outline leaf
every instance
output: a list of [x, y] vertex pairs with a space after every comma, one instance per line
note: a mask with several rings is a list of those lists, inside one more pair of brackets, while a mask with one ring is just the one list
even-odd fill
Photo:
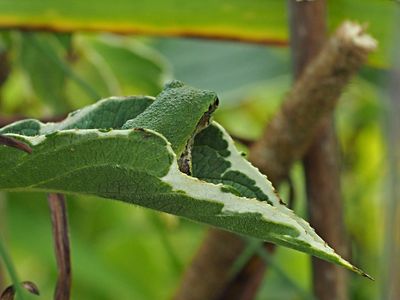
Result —
[[[280, 28], [278, 21], [283, 21], [285, 4], [280, 1], [272, 1], [266, 2], [258, 0], [251, 3], [241, 0], [234, 0], [227, 3], [209, 0], [201, 2], [174, 0], [161, 1], [157, 0], [147, 1], [135, 1], [119, 0], [114, 2], [104, 1], [60, 1], [56, 2], [32, 0], [19, 0], [15, 3], [0, 1], [0, 27], [9, 27], [22, 25], [33, 28], [43, 27], [58, 31], [76, 31], [85, 30], [108, 31], [124, 33], [146, 33], [166, 35], [208, 36], [234, 38], [242, 37], [250, 40], [261, 41], [267, 37], [277, 43], [281, 43], [282, 39], [285, 34], [285, 28]], [[271, 12], [281, 12], [274, 17]], [[266, 29], [268, 33], [262, 31]]]
[[162, 53], [172, 65], [173, 71], [173, 77], [183, 81], [191, 85], [213, 90], [223, 99], [229, 98], [229, 105], [235, 104], [250, 94], [250, 91], [256, 87], [262, 87], [266, 85], [268, 81], [290, 73], [290, 64], [288, 54], [285, 49], [279, 49], [267, 48], [263, 45], [259, 45], [231, 42], [211, 41], [188, 39], [168, 38], [170, 39], [156, 39], [152, 46]]
[[20, 37], [20, 45], [19, 61], [22, 67], [28, 76], [33, 89], [37, 97], [43, 101], [49, 104], [56, 113], [63, 113], [67, 108], [65, 101], [64, 89], [65, 79], [65, 73], [58, 65], [65, 64], [59, 56], [65, 55], [65, 51], [57, 42], [56, 35], [31, 33], [23, 33]]
[[0, 191], [39, 191], [97, 195], [101, 197], [120, 200], [184, 217], [299, 250], [341, 265], [362, 275], [366, 275], [336, 254], [314, 231], [307, 222], [298, 217], [284, 205], [275, 192], [270, 182], [237, 151], [232, 140], [222, 127], [214, 122], [209, 123], [209, 117], [218, 102], [215, 93], [191, 88], [175, 81], [169, 84], [155, 100], [150, 97], [109, 98], [70, 114], [68, 118], [59, 123], [43, 124], [35, 120], [20, 121], [1, 129], [0, 133], [20, 140], [32, 147], [32, 153], [28, 154], [6, 146], [0, 146], [0, 166], [3, 171], [0, 175]]
[[99, 98], [97, 92], [87, 83], [78, 76], [70, 67], [67, 60], [72, 53], [70, 36], [66, 35], [61, 35], [37, 33], [22, 33], [20, 37], [20, 45], [16, 45], [20, 50], [18, 62], [26, 74], [34, 92], [38, 98], [50, 104], [55, 112], [62, 113], [69, 110], [69, 106], [66, 100], [65, 89], [67, 79], [73, 82], [90, 97], [94, 100]]
[[[158, 94], [162, 88], [162, 82], [164, 82], [165, 72], [166, 68], [161, 56], [151, 49], [146, 47], [143, 43], [129, 39], [120, 38], [113, 36], [103, 36], [95, 37], [87, 35], [75, 35], [74, 44], [74, 60], [71, 66], [74, 72], [79, 75], [100, 95], [115, 95]], [[66, 93], [69, 101], [76, 108], [86, 105], [92, 104], [94, 99], [85, 93], [80, 86], [73, 81], [69, 79], [67, 83]]]
[[[89, 39], [85, 39], [85, 42], [90, 49], [100, 55], [107, 67], [118, 80], [122, 95], [126, 95], [146, 93], [153, 94], [159, 93], [162, 88], [162, 84], [164, 81], [163, 76], [165, 65], [160, 56], [153, 50], [136, 41], [128, 42], [128, 39], [119, 38], [115, 38]], [[88, 57], [93, 52], [89, 52]]]
[[[243, 0], [220, 1], [210, 0], [203, 1], [165, 0], [131, 1], [127, 0], [109, 1], [97, 1], [93, 0], [79, 1], [20, 0], [10, 1], [2, 0], [0, 4], [0, 28], [44, 29], [67, 32], [76, 31], [89, 31], [143, 34], [162, 36], [177, 36], [200, 37], [236, 40], [274, 45], [287, 45], [287, 9], [285, 1], [277, 0], [264, 1], [260, 0], [247, 1]], [[392, 37], [395, 32], [394, 22], [397, 5], [396, 1], [369, 0], [339, 0], [329, 2], [327, 11], [331, 29], [346, 19], [354, 20], [368, 24], [372, 35], [380, 42], [381, 46], [377, 54], [373, 55], [372, 60], [375, 64], [388, 66], [387, 54], [392, 43]]]

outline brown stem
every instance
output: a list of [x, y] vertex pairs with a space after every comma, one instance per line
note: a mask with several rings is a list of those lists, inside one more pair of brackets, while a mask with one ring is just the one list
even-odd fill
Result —
[[[328, 116], [319, 129], [303, 160], [310, 220], [310, 224], [323, 239], [341, 255], [346, 257], [348, 253], [343, 217], [340, 178], [340, 166], [338, 144], [333, 124], [333, 116]], [[319, 52], [325, 40], [326, 30], [326, 0], [302, 3], [294, 1], [288, 1], [291, 12], [291, 47], [294, 64], [295, 79], [299, 77], [305, 68]], [[312, 261], [314, 297], [323, 300], [334, 299], [343, 300], [347, 299], [346, 273], [344, 269], [314, 257]]]
[[70, 251], [68, 229], [66, 205], [64, 196], [61, 194], [52, 193], [48, 195], [48, 200], [51, 213], [53, 230], [53, 236], [55, 244], [55, 250], [58, 269], [58, 277], [57, 284], [54, 296], [54, 300], [66, 300], [70, 299], [71, 281], [71, 272]]
[[[223, 292], [220, 297], [217, 298], [220, 300], [254, 299], [256, 295], [267, 268], [265, 261], [258, 255], [254, 255], [245, 266], [226, 286]], [[275, 253], [276, 245], [266, 242], [264, 245], [265, 250], [271, 255]]]
[[[321, 126], [314, 142], [309, 149], [303, 161], [304, 165], [310, 224], [323, 239], [338, 253], [344, 257], [348, 257], [347, 238], [344, 227], [341, 193], [338, 145], [334, 130], [333, 122], [332, 118], [328, 118]], [[313, 286], [315, 298], [323, 300], [328, 299], [334, 299], [343, 300], [348, 298], [347, 294], [346, 273], [344, 269], [314, 257], [312, 258], [313, 276]]]
[[[332, 113], [340, 94], [352, 76], [366, 60], [368, 53], [375, 49], [376, 43], [372, 38], [365, 34], [360, 26], [347, 22], [342, 24], [317, 57], [306, 69], [287, 96], [281, 108], [266, 128], [264, 136], [251, 147], [249, 159], [277, 186], [287, 175], [293, 162], [301, 158], [311, 143], [322, 121]], [[230, 242], [212, 237], [217, 234], [218, 230], [212, 230], [208, 234], [204, 243], [184, 275], [180, 286], [174, 299], [217, 299], [226, 287], [229, 279], [231, 264], [214, 263], [223, 261], [228, 262], [235, 261], [239, 256], [244, 245], [240, 238], [230, 233]], [[264, 265], [258, 257], [254, 257], [250, 262], [255, 270], [248, 278], [248, 283], [243, 284], [241, 289], [246, 290], [250, 285], [254, 295], [261, 281]], [[210, 288], [209, 281], [202, 281], [216, 272], [220, 275]], [[230, 252], [231, 257], [226, 257], [225, 248], [233, 248], [239, 250]], [[196, 273], [195, 266], [202, 265], [202, 273]], [[196, 286], [196, 295], [192, 292]], [[211, 255], [214, 261], [210, 261]], [[243, 271], [247, 271], [247, 265]], [[234, 280], [230, 282], [239, 282]]]
[[[0, 88], [4, 84], [7, 79], [9, 75], [10, 71], [9, 55], [6, 49], [0, 49]], [[2, 104], [1, 93], [0, 96], [0, 109], [1, 111]]]
[[7, 79], [10, 72], [10, 65], [7, 51], [3, 50], [0, 49], [0, 86], [2, 86]]
[[[245, 242], [236, 235], [229, 232], [213, 228], [209, 230], [208, 234], [205, 239], [196, 256], [187, 270], [184, 279], [183, 283], [190, 283], [190, 287], [185, 285], [181, 286], [181, 290], [177, 293], [174, 299], [185, 300], [193, 300], [214, 299], [222, 292], [221, 285], [221, 279], [225, 279], [224, 282], [227, 281], [230, 269], [239, 254], [244, 250]], [[221, 244], [226, 246], [221, 248]], [[207, 287], [207, 292], [203, 289]], [[204, 298], [205, 294], [208, 297]]]

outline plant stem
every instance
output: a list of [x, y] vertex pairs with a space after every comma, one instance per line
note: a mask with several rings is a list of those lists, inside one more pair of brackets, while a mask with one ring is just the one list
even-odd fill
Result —
[[[303, 159], [310, 224], [323, 239], [341, 255], [346, 258], [348, 254], [347, 243], [344, 227], [340, 179], [340, 166], [338, 144], [333, 123], [334, 122], [332, 113], [320, 126], [314, 140]], [[311, 2], [303, 2], [289, 1], [291, 32], [291, 47], [294, 66], [294, 78], [298, 79], [306, 67], [317, 55], [325, 42], [326, 28], [326, 0], [320, 0]], [[343, 300], [347, 299], [346, 273], [344, 269], [312, 256], [313, 282], [314, 295], [317, 299], [324, 300], [334, 299]]]
[[1, 238], [0, 239], [0, 255], [9, 274], [13, 284], [17, 292], [17, 294], [20, 300], [24, 300], [24, 291], [19, 283], [20, 283], [18, 276], [10, 258], [3, 245]]
[[59, 272], [54, 298], [56, 300], [66, 300], [70, 299], [71, 287], [71, 270], [70, 251], [68, 230], [67, 213], [64, 195], [52, 193], [48, 195], [48, 200], [51, 213], [56, 257]]
[[160, 241], [163, 247], [166, 254], [167, 254], [174, 272], [178, 275], [183, 269], [183, 265], [175, 251], [172, 245], [165, 228], [164, 224], [163, 224], [159, 214], [155, 214], [152, 212], [148, 214], [148, 216], [156, 231], [160, 239]]

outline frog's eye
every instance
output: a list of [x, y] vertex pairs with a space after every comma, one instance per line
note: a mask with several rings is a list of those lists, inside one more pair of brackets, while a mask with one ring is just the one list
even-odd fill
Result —
[[208, 109], [209, 113], [210, 113], [214, 112], [217, 107], [218, 107], [219, 103], [219, 99], [220, 98], [216, 97], [213, 103], [209, 105]]

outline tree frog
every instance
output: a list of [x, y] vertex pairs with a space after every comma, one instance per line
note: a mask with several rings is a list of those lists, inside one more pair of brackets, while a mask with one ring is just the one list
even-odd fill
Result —
[[174, 151], [179, 158], [178, 163], [180, 170], [189, 175], [191, 174], [191, 150], [195, 135], [209, 125], [212, 114], [219, 104], [219, 100], [215, 92], [197, 89], [186, 85], [182, 81], [174, 80], [167, 84], [164, 90], [159, 94], [155, 100], [145, 111], [135, 118], [126, 122], [123, 126], [122, 129], [139, 128], [151, 129], [164, 135], [170, 142]]

